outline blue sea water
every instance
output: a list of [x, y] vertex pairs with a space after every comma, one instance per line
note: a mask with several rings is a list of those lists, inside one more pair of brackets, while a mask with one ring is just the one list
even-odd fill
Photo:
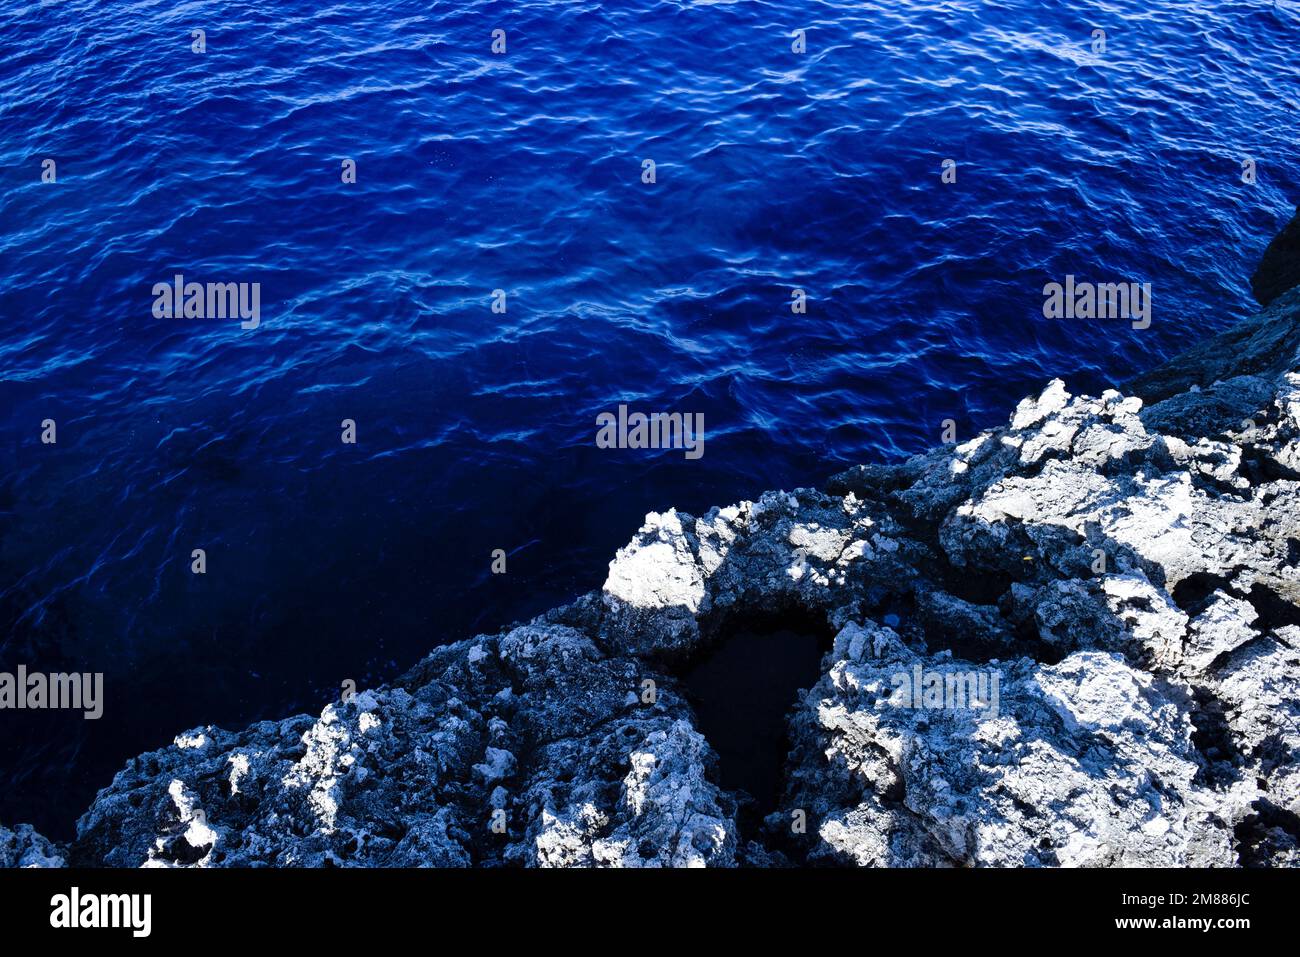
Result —
[[[1251, 313], [1247, 276], [1295, 201], [1300, 2], [997, 2], [610, 2], [106, 3], [5, 1], [0, 18], [0, 669], [104, 671], [105, 716], [0, 711], [0, 819], [68, 837], [75, 816], [126, 759], [202, 722], [232, 726], [318, 707], [343, 682], [389, 678], [434, 645], [504, 625], [601, 585], [607, 561], [651, 509], [701, 510], [777, 487], [812, 485], [853, 462], [894, 460], [935, 444], [947, 417], [966, 435], [1004, 419], [1014, 401], [1059, 374], [1075, 389], [1102, 389]], [[618, 407], [705, 414], [705, 456], [595, 448], [595, 416]], [[1042, 286], [1065, 277], [1153, 284], [1153, 323], [1043, 319]], [[261, 283], [261, 321], [154, 319], [152, 287], [180, 272], [189, 280]], [[206, 549], [207, 574], [190, 574], [191, 549]], [[507, 575], [490, 574], [494, 548], [509, 552]], [[808, 291], [807, 314], [791, 313], [793, 287]], [[57, 445], [40, 443], [42, 420], [57, 421]], [[358, 443], [340, 442], [342, 419], [356, 420]], [[1245, 156], [1258, 162], [1257, 184], [1240, 181]], [[945, 158], [958, 161], [956, 184], [939, 179]], [[356, 184], [340, 182], [343, 159], [356, 160]], [[191, 30], [206, 30], [206, 53], [191, 52]], [[505, 315], [489, 308], [496, 288], [508, 291]], [[45, 158], [57, 161], [57, 183], [40, 181]], [[495, 28], [506, 30], [506, 54], [490, 51]], [[656, 183], [640, 181], [645, 158], [656, 161]], [[806, 29], [807, 52], [790, 49], [796, 28]]]

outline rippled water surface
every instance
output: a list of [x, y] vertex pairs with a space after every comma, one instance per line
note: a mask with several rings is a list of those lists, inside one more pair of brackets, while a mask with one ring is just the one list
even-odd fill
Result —
[[[204, 721], [232, 726], [318, 706], [341, 681], [384, 679], [439, 644], [531, 614], [601, 583], [610, 556], [652, 508], [698, 509], [821, 479], [849, 463], [895, 459], [934, 444], [947, 417], [965, 434], [1003, 419], [1014, 401], [1055, 374], [1089, 390], [1115, 382], [1249, 313], [1248, 272], [1295, 200], [1300, 5], [1289, 2], [670, 2], [89, 3], [4, 4], [0, 33], [0, 669], [104, 671], [105, 717], [0, 711], [0, 821], [31, 821], [59, 837], [123, 760]], [[1153, 324], [1043, 320], [1041, 287], [1065, 276], [1153, 283]], [[705, 456], [596, 449], [594, 416], [618, 406], [705, 414]], [[252, 331], [231, 320], [154, 319], [151, 287], [179, 272], [197, 281], [261, 282], [262, 323]], [[1241, 157], [1258, 160], [1258, 185], [1240, 182]], [[207, 575], [189, 573], [191, 549], [207, 550]], [[509, 552], [507, 575], [490, 574], [492, 549]], [[790, 312], [791, 288], [808, 290], [807, 314]], [[339, 441], [343, 418], [356, 420], [358, 444]], [[507, 30], [507, 54], [490, 52], [492, 29]], [[58, 444], [40, 444], [45, 418], [57, 420]], [[342, 159], [357, 161], [357, 183], [340, 183]], [[958, 161], [957, 183], [939, 181], [944, 158]], [[207, 30], [207, 53], [190, 52], [193, 28]], [[807, 29], [807, 53], [791, 52], [793, 29]], [[44, 158], [57, 161], [57, 183], [40, 182]], [[508, 291], [506, 314], [489, 309], [496, 288]], [[645, 158], [657, 163], [657, 183], [640, 182]], [[1093, 29], [1107, 31], [1105, 54], [1092, 52]]]

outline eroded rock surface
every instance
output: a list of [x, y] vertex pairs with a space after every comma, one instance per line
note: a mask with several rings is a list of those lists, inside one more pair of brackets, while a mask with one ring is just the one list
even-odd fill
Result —
[[33, 830], [30, 825], [19, 825], [14, 831], [0, 825], [0, 867], [11, 868], [55, 868], [65, 866], [65, 861], [60, 850], [43, 836]]

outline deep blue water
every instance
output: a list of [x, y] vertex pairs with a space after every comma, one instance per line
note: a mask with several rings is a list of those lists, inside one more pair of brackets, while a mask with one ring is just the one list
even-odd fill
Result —
[[[966, 434], [1004, 419], [1014, 401], [1055, 374], [1093, 390], [1127, 377], [1251, 312], [1246, 277], [1296, 199], [1298, 3], [1290, 2], [733, 2], [347, 3], [6, 3], [0, 14], [0, 669], [105, 671], [105, 717], [0, 711], [0, 821], [30, 821], [59, 837], [125, 759], [201, 722], [235, 725], [318, 707], [342, 680], [383, 680], [434, 646], [527, 616], [602, 583], [608, 560], [651, 509], [701, 510], [774, 488], [816, 484], [846, 464], [899, 458], [934, 444], [947, 417]], [[1153, 326], [1042, 319], [1042, 285], [1065, 276], [1153, 283]], [[618, 406], [705, 414], [706, 455], [595, 448], [594, 417]], [[152, 285], [179, 272], [196, 281], [261, 282], [262, 326], [243, 331], [234, 320], [154, 319]], [[509, 551], [508, 574], [490, 574], [491, 549]], [[207, 549], [208, 574], [190, 574], [190, 550]], [[1239, 181], [1244, 155], [1258, 160], [1258, 184]], [[794, 286], [810, 294], [806, 316], [788, 308]], [[341, 419], [357, 421], [358, 444], [340, 443]], [[39, 442], [43, 419], [57, 420], [57, 445]], [[191, 28], [207, 30], [207, 53], [191, 53]], [[958, 161], [957, 183], [940, 182], [942, 159]], [[357, 183], [340, 183], [342, 159], [357, 161]], [[790, 51], [793, 29], [807, 28], [807, 53]], [[489, 309], [494, 288], [508, 291], [506, 315]], [[505, 56], [489, 50], [496, 27], [508, 31]], [[44, 158], [57, 161], [57, 183], [40, 182]], [[1107, 52], [1092, 53], [1092, 29], [1107, 30]], [[657, 162], [657, 183], [640, 182], [644, 158]]]

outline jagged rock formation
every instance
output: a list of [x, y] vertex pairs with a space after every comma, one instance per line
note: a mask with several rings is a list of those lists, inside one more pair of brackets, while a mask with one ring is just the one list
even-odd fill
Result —
[[[699, 516], [655, 512], [613, 561], [604, 588], [526, 624], [439, 648], [392, 684], [326, 706], [321, 714], [258, 724], [237, 732], [201, 727], [128, 764], [79, 821], [77, 840], [60, 850], [27, 829], [0, 832], [0, 865], [220, 866], [609, 865], [1229, 866], [1300, 865], [1300, 289], [1291, 289], [1255, 317], [1134, 383], [1095, 398], [1070, 395], [1059, 380], [1017, 407], [1008, 425], [896, 465], [854, 467], [820, 489], [777, 492]], [[784, 795], [762, 820], [744, 799], [719, 787], [715, 754], [696, 726], [679, 679], [683, 663], [724, 637], [737, 616], [794, 612], [823, 623], [834, 636], [819, 679], [792, 710]]]
[[19, 825], [14, 831], [0, 826], [0, 868], [48, 868], [65, 866], [64, 857], [54, 845], [28, 825]]

